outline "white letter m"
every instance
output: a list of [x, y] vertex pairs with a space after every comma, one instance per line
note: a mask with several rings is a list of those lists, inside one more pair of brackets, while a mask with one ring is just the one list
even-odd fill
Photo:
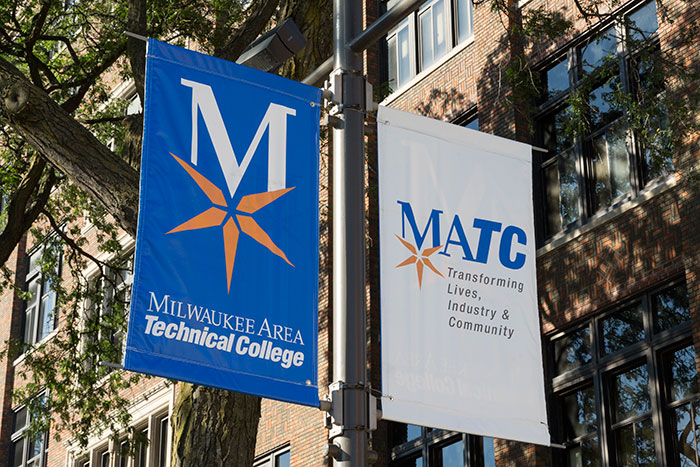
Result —
[[197, 166], [198, 144], [198, 111], [201, 112], [205, 126], [209, 134], [227, 184], [231, 197], [233, 197], [266, 130], [268, 130], [268, 192], [286, 188], [286, 159], [287, 115], [296, 116], [296, 110], [271, 102], [250, 144], [240, 165], [239, 165], [235, 155], [212, 89], [209, 85], [187, 80], [181, 78], [181, 84], [192, 89], [192, 128], [191, 161], [193, 165]]

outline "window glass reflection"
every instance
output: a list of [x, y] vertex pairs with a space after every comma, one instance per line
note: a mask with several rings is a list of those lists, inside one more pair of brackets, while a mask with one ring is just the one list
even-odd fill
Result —
[[490, 437], [483, 437], [482, 440], [483, 462], [483, 467], [496, 467], [495, 460], [495, 456], [494, 439]]
[[567, 455], [568, 467], [599, 467], [600, 465], [599, 457], [598, 440], [597, 438], [591, 438], [569, 449]]
[[569, 62], [567, 58], [546, 71], [546, 84], [547, 98], [553, 97], [569, 88], [569, 83], [568, 66]]
[[399, 423], [397, 422], [392, 424], [393, 425], [391, 439], [391, 446], [395, 447], [407, 442], [415, 440], [421, 437], [421, 427], [417, 425]]
[[672, 400], [680, 400], [698, 393], [698, 378], [695, 361], [696, 357], [693, 344], [686, 347], [675, 352], [671, 359], [672, 386], [671, 391]]
[[647, 38], [657, 31], [658, 25], [656, 6], [655, 1], [651, 1], [636, 11], [629, 15], [629, 19], [628, 30], [630, 38], [634, 41], [641, 41]]
[[656, 459], [654, 439], [654, 428], [651, 420], [647, 419], [621, 428], [616, 431], [617, 456], [619, 465], [626, 466], [657, 466]]
[[616, 39], [614, 29], [610, 28], [591, 42], [580, 49], [581, 69], [582, 73], [589, 73], [593, 71], [604, 63], [605, 58], [610, 56], [616, 53]]
[[590, 362], [592, 358], [590, 340], [590, 331], [588, 327], [585, 327], [572, 332], [554, 341], [555, 366], [558, 374], [562, 374], [586, 364]]
[[440, 461], [437, 463], [442, 467], [464, 467], [465, 463], [464, 458], [464, 449], [462, 440], [439, 448], [439, 455]]
[[698, 414], [697, 400], [695, 402], [684, 405], [675, 409], [674, 417], [676, 421], [676, 435], [674, 438], [675, 443], [676, 461], [681, 467], [687, 467], [700, 465], [698, 455], [698, 440], [700, 437], [700, 418]]
[[619, 374], [614, 377], [615, 414], [615, 421], [619, 422], [634, 416], [645, 414], [651, 410], [651, 406], [649, 394], [648, 373], [646, 366], [640, 366], [626, 372]]
[[652, 304], [654, 312], [655, 330], [659, 331], [671, 328], [690, 320], [690, 311], [687, 293], [685, 285], [680, 285], [654, 295], [652, 299]]
[[592, 162], [594, 174], [594, 188], [595, 208], [600, 209], [611, 204], [619, 198], [630, 193], [631, 188], [630, 179], [630, 169], [624, 131], [614, 130], [608, 130], [593, 140], [593, 155]]
[[641, 304], [637, 303], [618, 311], [602, 321], [601, 328], [603, 340], [603, 352], [606, 354], [612, 353], [638, 342], [644, 338], [644, 334]]
[[566, 435], [568, 440], [572, 440], [597, 431], [597, 417], [595, 399], [595, 393], [593, 387], [588, 387], [577, 391], [569, 395], [564, 398], [564, 408], [566, 412]]

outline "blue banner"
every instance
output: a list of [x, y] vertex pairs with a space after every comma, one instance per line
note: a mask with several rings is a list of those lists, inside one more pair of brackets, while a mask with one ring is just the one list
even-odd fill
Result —
[[318, 224], [318, 177], [320, 90], [294, 81], [149, 39], [147, 53], [145, 109], [139, 219], [135, 255], [134, 282], [124, 367], [129, 370], [312, 406], [318, 406], [317, 368]]

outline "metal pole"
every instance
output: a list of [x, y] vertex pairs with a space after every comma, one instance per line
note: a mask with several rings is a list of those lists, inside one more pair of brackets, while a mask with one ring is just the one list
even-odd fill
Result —
[[[376, 42], [387, 33], [410, 13], [418, 8], [426, 0], [400, 0], [397, 4], [385, 13], [367, 28], [349, 41], [350, 48], [356, 53], [361, 53], [370, 46]], [[302, 80], [303, 83], [315, 86], [321, 85], [328, 75], [333, 70], [334, 64], [334, 57], [330, 57]]]
[[333, 376], [335, 382], [342, 382], [342, 431], [333, 441], [342, 451], [334, 460], [334, 466], [357, 467], [366, 465], [367, 445], [367, 394], [365, 390], [366, 377], [365, 260], [365, 242], [364, 163], [363, 110], [364, 80], [362, 76], [362, 60], [352, 52], [347, 43], [361, 32], [361, 9], [358, 3], [351, 0], [334, 0], [334, 73], [339, 73], [342, 79], [342, 90], [335, 100], [339, 102], [337, 115], [342, 121], [340, 128], [333, 129]]

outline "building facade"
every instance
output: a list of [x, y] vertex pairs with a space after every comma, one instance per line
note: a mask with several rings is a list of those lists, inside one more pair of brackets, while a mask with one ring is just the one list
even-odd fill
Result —
[[[370, 438], [380, 465], [413, 466], [585, 466], [698, 465], [697, 379], [698, 277], [698, 194], [692, 173], [698, 168], [697, 132], [689, 132], [675, 155], [651, 157], [646, 144], [659, 142], [628, 129], [626, 112], [615, 105], [611, 95], [618, 91], [639, 100], [656, 94], [660, 108], [664, 99], [694, 92], [669, 76], [651, 79], [650, 55], [663, 54], [666, 60], [691, 68], [698, 66], [698, 46], [683, 34], [700, 16], [699, 6], [683, 1], [640, 1], [600, 2], [600, 14], [584, 17], [577, 9], [577, 2], [564, 0], [533, 0], [506, 2], [514, 14], [493, 11], [488, 3], [463, 0], [429, 0], [389, 32], [382, 43], [364, 53], [365, 73], [381, 95], [382, 104], [534, 145], [533, 175], [537, 245], [537, 270], [548, 417], [553, 447], [544, 447], [385, 421]], [[258, 445], [259, 455], [282, 450], [293, 465], [317, 465], [324, 440], [317, 440], [314, 450], [295, 437], [306, 429], [286, 422], [282, 410], [292, 411], [293, 420], [303, 420], [301, 410], [265, 400]], [[366, 135], [368, 157], [368, 373], [374, 387], [380, 387], [378, 288], [377, 208], [371, 187], [376, 181], [374, 134]], [[506, 32], [542, 8], [557, 12], [573, 26], [565, 34], [531, 43], [517, 42]], [[522, 56], [538, 92], [525, 103], [509, 86], [507, 74]], [[567, 132], [573, 95], [585, 96], [587, 128]], [[368, 24], [397, 2], [364, 1], [364, 24]], [[669, 123], [652, 115], [648, 133], [662, 134]]]
[[[630, 0], [601, 4], [600, 15], [582, 16], [576, 0], [507, 0], [510, 14], [493, 10], [488, 2], [465, 0], [428, 0], [364, 54], [364, 70], [385, 105], [532, 144], [539, 300], [547, 407], [553, 446], [538, 446], [381, 420], [370, 442], [381, 466], [571, 466], [700, 466], [700, 389], [697, 370], [700, 341], [700, 225], [698, 133], [690, 131], [673, 157], [652, 157], [647, 144], [654, 139], [629, 130], [626, 111], [614, 106], [611, 95], [639, 97], [654, 92], [660, 102], [694, 92], [674, 79], [653, 79], [648, 52], [667, 54], [673, 62], [691, 70], [700, 63], [700, 47], [687, 33], [700, 21], [700, 6], [689, 0]], [[144, 380], [130, 390], [131, 431], [116, 439], [97, 434], [83, 450], [65, 432], [58, 443], [51, 432], [27, 436], [30, 409], [12, 403], [12, 390], [22, 385], [23, 356], [0, 359], [0, 465], [23, 466], [169, 466], [171, 445], [170, 418], [178, 385], [159, 378]], [[323, 449], [329, 435], [320, 410], [263, 399], [254, 466], [314, 466], [327, 464]], [[30, 344], [42, 343], [61, 326], [61, 313], [54, 313], [51, 284], [36, 266], [42, 246], [22, 242], [8, 264], [20, 288], [33, 294], [25, 301], [17, 290], [7, 288], [0, 297], [0, 340], [19, 339]], [[376, 197], [376, 136], [367, 131], [368, 305], [368, 376], [374, 388], [381, 388], [379, 340], [378, 208]], [[331, 240], [329, 229], [332, 163], [324, 152], [321, 163], [321, 238], [319, 290], [319, 386], [323, 397], [332, 381]], [[532, 43], [518, 41], [512, 33], [525, 17], [541, 9], [558, 12], [574, 26], [564, 34]], [[538, 93], [524, 96], [515, 91], [507, 79], [521, 59]], [[368, 25], [398, 1], [363, 0], [364, 24]], [[570, 130], [577, 95], [585, 102], [587, 125]], [[659, 117], [648, 121], [649, 133], [662, 135], [671, 122]], [[129, 274], [114, 280], [112, 294], [128, 293]], [[138, 444], [132, 455], [122, 455], [121, 445], [126, 439], [151, 441]], [[125, 252], [131, 248], [130, 239], [121, 237]]]

